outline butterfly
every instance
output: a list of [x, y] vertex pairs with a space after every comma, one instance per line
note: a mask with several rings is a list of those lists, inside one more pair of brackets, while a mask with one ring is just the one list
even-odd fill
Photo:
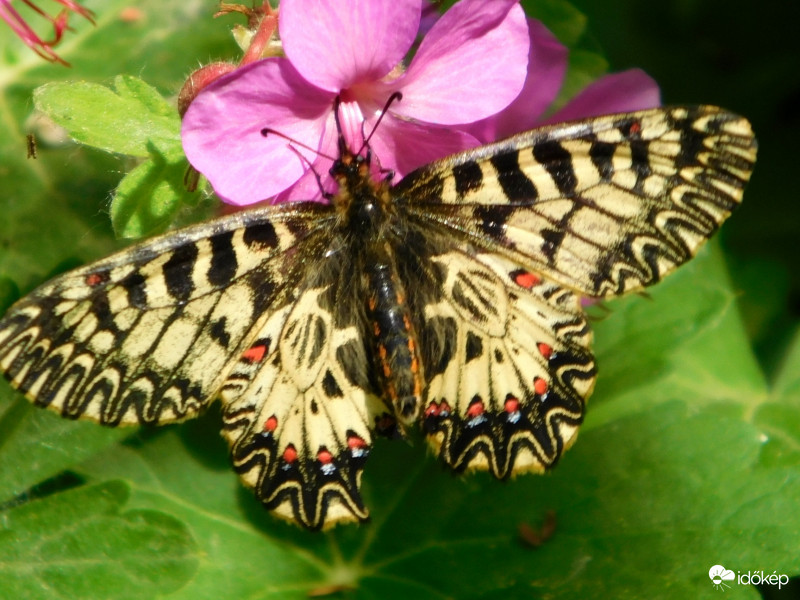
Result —
[[15, 303], [0, 322], [0, 366], [12, 384], [34, 402], [70, 418], [90, 419], [105, 425], [166, 424], [195, 417], [218, 397], [234, 469], [265, 506], [280, 517], [314, 530], [369, 518], [360, 491], [361, 474], [377, 436], [400, 437], [419, 424], [442, 461], [456, 472], [487, 470], [499, 479], [550, 469], [575, 440], [596, 376], [591, 333], [580, 298], [612, 298], [652, 285], [691, 257], [738, 205], [755, 161], [756, 144], [749, 122], [720, 108], [678, 106], [605, 116], [543, 127], [437, 161], [407, 175], [396, 184], [370, 176], [370, 152], [350, 152], [343, 142], [331, 172], [339, 187], [328, 203], [302, 202], [256, 208], [165, 234], [53, 279]]

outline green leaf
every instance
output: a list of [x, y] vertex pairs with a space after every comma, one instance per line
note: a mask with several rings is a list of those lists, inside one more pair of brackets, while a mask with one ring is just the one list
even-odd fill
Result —
[[34, 93], [37, 108], [65, 128], [76, 141], [110, 151], [148, 158], [128, 173], [117, 187], [110, 209], [113, 228], [117, 238], [137, 238], [162, 232], [168, 228], [179, 209], [185, 204], [197, 204], [194, 193], [187, 191], [184, 181], [188, 165], [183, 153], [180, 137], [180, 122], [176, 111], [155, 89], [139, 79], [127, 76], [118, 76], [115, 80], [115, 92], [101, 86], [84, 82], [69, 84], [48, 84], [37, 89]]
[[29, 488], [75, 465], [130, 434], [132, 430], [103, 428], [88, 422], [75, 423], [34, 407], [24, 400], [11, 401], [20, 395], [13, 391], [6, 381], [1, 380], [0, 387], [0, 462], [3, 466], [0, 470], [0, 503], [23, 493]]
[[524, 0], [522, 4], [527, 15], [543, 22], [548, 28], [564, 45], [571, 48], [575, 46], [587, 31], [587, 17], [571, 3], [564, 0]]
[[569, 63], [564, 82], [550, 112], [563, 106], [570, 99], [583, 89], [608, 71], [609, 65], [605, 58], [596, 52], [582, 49], [572, 49], [569, 55]]
[[13, 280], [7, 277], [0, 277], [0, 314], [4, 313], [7, 308], [20, 297], [19, 289]]
[[774, 384], [775, 393], [781, 397], [786, 398], [800, 408], [800, 327], [795, 327], [788, 349], [780, 366], [778, 374]]
[[63, 83], [56, 82], [43, 85], [34, 91], [34, 101], [36, 108], [66, 129], [72, 138], [81, 143], [111, 152], [142, 157], [148, 157], [150, 142], [170, 142], [180, 148], [180, 121], [176, 109], [172, 109], [161, 99], [157, 91], [140, 80], [127, 76], [120, 76], [115, 81], [116, 92], [102, 85], [86, 82]]
[[115, 233], [119, 238], [139, 238], [166, 230], [175, 214], [193, 193], [187, 191], [184, 181], [187, 170], [189, 166], [182, 152], [162, 153], [154, 144], [150, 144], [150, 158], [125, 175], [117, 188], [111, 206], [111, 218]]
[[156, 89], [145, 82], [141, 79], [129, 76], [120, 75], [115, 78], [114, 83], [115, 90], [121, 98], [137, 103], [143, 107], [145, 111], [151, 114], [165, 117], [171, 120], [174, 120], [176, 109], [174, 105], [166, 101]]
[[0, 537], [0, 574], [3, 584], [0, 594], [3, 598], [47, 599], [60, 598], [113, 598], [119, 600], [150, 598], [177, 590], [189, 580], [199, 564], [197, 546], [185, 526], [173, 517], [156, 511], [132, 510], [122, 512], [128, 497], [128, 487], [118, 481], [86, 487], [48, 497], [5, 511]]

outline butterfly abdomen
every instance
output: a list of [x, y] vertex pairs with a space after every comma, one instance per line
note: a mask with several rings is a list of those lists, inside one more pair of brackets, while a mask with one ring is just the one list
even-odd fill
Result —
[[418, 346], [405, 291], [398, 276], [393, 254], [384, 244], [378, 243], [367, 251], [365, 280], [368, 292], [367, 299], [367, 314], [372, 331], [378, 376], [385, 396], [395, 408], [397, 416], [405, 423], [415, 423], [421, 409], [423, 382]]

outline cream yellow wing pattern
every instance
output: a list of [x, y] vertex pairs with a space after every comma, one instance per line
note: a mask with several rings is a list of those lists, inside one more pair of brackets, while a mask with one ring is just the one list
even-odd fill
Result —
[[163, 235], [51, 280], [17, 302], [0, 321], [0, 366], [12, 384], [37, 405], [52, 409], [67, 417], [93, 420], [106, 425], [153, 423], [160, 424], [191, 418], [213, 400], [240, 352], [249, 342], [255, 324], [264, 320], [273, 306], [278, 305], [302, 273], [282, 265], [286, 255], [299, 244], [310, 249], [325, 241], [326, 215], [291, 207], [282, 210], [264, 209], [242, 213]]
[[433, 447], [446, 463], [456, 470], [487, 470], [500, 479], [526, 471], [541, 472], [553, 466], [564, 451], [574, 442], [595, 378], [594, 359], [589, 347], [592, 337], [577, 296], [497, 254], [452, 251], [433, 257], [433, 271], [440, 282], [441, 297], [424, 308], [423, 351], [427, 388], [423, 422]]
[[409, 213], [427, 228], [444, 229], [478, 247], [500, 252], [554, 281], [587, 297], [613, 297], [655, 283], [691, 257], [741, 202], [743, 189], [750, 176], [756, 156], [756, 142], [748, 121], [714, 106], [695, 107], [673, 107], [607, 116], [544, 127], [435, 162], [407, 176], [395, 189], [407, 201]]
[[234, 468], [262, 502], [278, 516], [312, 529], [326, 528], [339, 522], [365, 520], [369, 515], [359, 493], [362, 469], [371, 449], [374, 433], [392, 436], [397, 431], [391, 407], [374, 393], [359, 312], [341, 298], [343, 291], [338, 276], [334, 282], [323, 277], [297, 295], [297, 299], [269, 317], [222, 386], [221, 394], [224, 406], [223, 434], [230, 443]]
[[657, 282], [679, 265], [690, 259], [740, 202], [755, 161], [756, 143], [748, 121], [716, 107], [673, 107], [607, 116], [544, 127], [432, 163], [408, 175], [394, 189], [412, 230], [432, 248], [418, 253], [434, 255], [420, 303], [422, 348], [427, 383], [424, 425], [439, 456], [455, 470], [489, 470], [498, 478], [551, 467], [574, 440], [595, 378], [590, 332], [579, 299], [583, 296], [606, 298], [628, 293]]

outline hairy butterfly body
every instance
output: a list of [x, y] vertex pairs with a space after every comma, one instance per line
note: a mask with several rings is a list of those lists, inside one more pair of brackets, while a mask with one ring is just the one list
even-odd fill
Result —
[[368, 159], [343, 150], [332, 171], [341, 188], [328, 205], [309, 202], [258, 208], [166, 234], [50, 281], [16, 303], [0, 321], [0, 369], [31, 400], [71, 418], [88, 418], [107, 425], [175, 422], [195, 416], [217, 397], [223, 403], [223, 434], [230, 444], [234, 468], [267, 507], [283, 518], [314, 529], [369, 516], [359, 491], [362, 470], [376, 436], [395, 437], [419, 421], [440, 458], [455, 471], [488, 470], [498, 478], [549, 469], [574, 441], [596, 378], [590, 331], [580, 303], [581, 296], [607, 298], [642, 289], [689, 259], [738, 204], [755, 160], [756, 145], [749, 122], [715, 107], [674, 107], [601, 117], [546, 127], [440, 160], [410, 174], [393, 187], [370, 177]]

